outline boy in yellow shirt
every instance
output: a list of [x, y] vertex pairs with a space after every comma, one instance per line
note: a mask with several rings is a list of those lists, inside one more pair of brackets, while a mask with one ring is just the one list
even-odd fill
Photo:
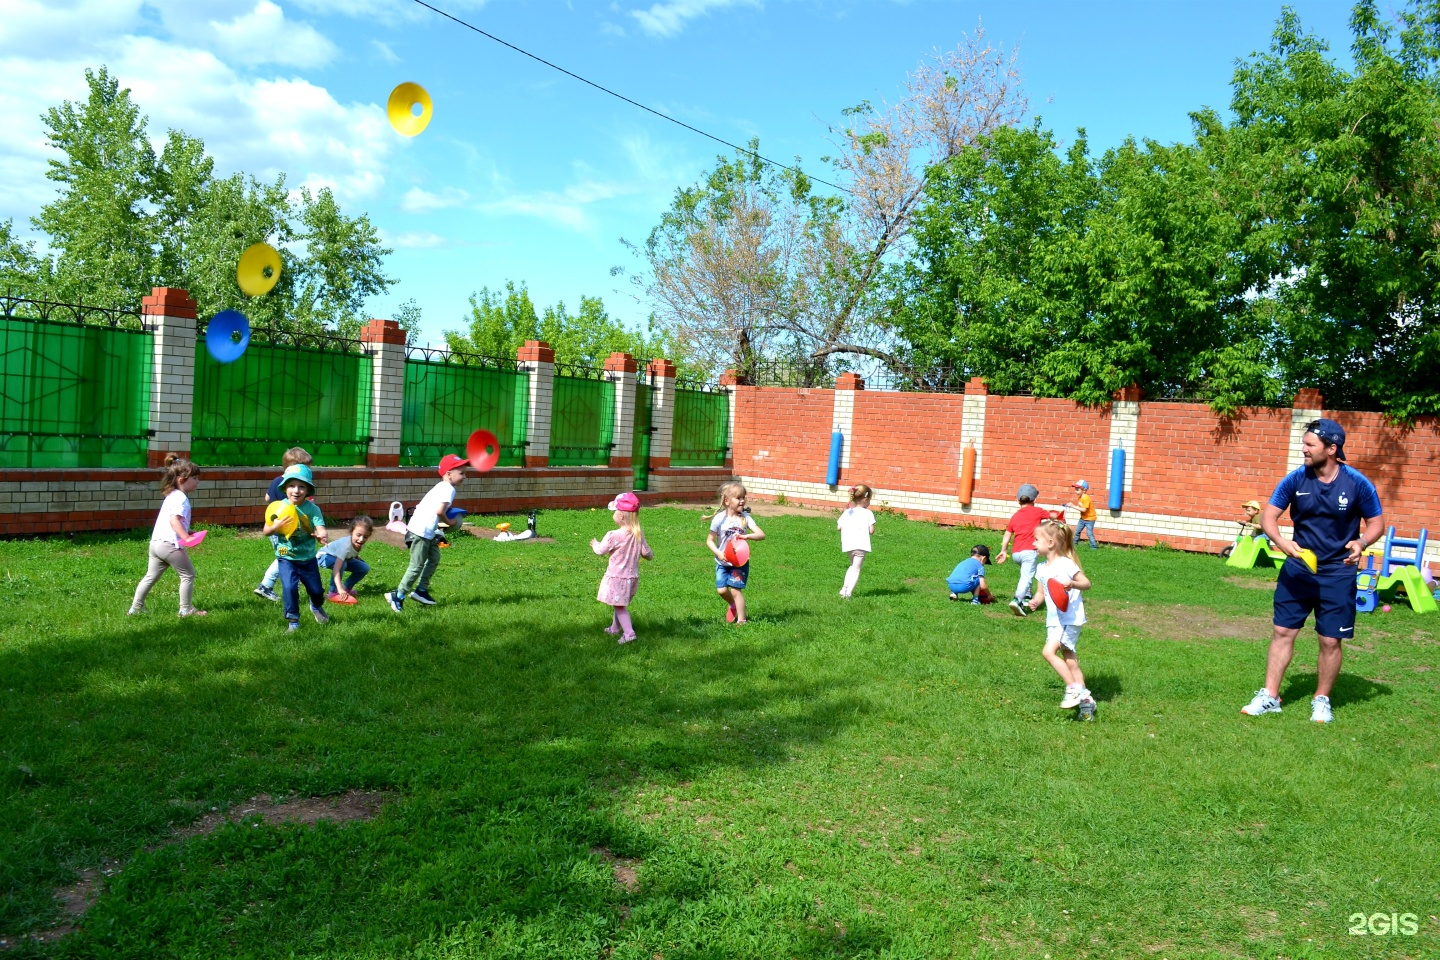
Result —
[[1088, 493], [1088, 481], [1081, 479], [1073, 483], [1073, 489], [1079, 494], [1074, 502], [1067, 502], [1064, 506], [1076, 508], [1079, 512], [1074, 541], [1078, 545], [1081, 540], [1082, 535], [1088, 535], [1089, 544], [1091, 549], [1099, 549], [1094, 532], [1094, 526], [1097, 515], [1092, 499]]

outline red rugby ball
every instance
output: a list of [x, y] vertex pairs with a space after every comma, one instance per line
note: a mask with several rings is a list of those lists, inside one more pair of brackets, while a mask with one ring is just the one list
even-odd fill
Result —
[[1059, 612], [1068, 612], [1069, 599], [1067, 590], [1056, 579], [1048, 579], [1046, 582], [1048, 594], [1051, 602]]

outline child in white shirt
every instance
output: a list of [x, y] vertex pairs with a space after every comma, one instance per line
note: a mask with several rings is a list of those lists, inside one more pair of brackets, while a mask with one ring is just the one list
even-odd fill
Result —
[[873, 490], [863, 483], [851, 488], [849, 505], [836, 522], [841, 534], [841, 550], [850, 557], [850, 565], [846, 572], [839, 596], [847, 600], [851, 597], [857, 584], [865, 558], [871, 549], [871, 536], [874, 531], [875, 517], [869, 508]]
[[[1081, 628], [1087, 620], [1081, 592], [1091, 589], [1091, 583], [1079, 566], [1071, 529], [1061, 521], [1044, 521], [1037, 529], [1035, 535], [1036, 550], [1041, 560], [1035, 576], [1041, 587], [1027, 604], [1031, 610], [1036, 610], [1042, 602], [1047, 606], [1046, 639], [1042, 654], [1065, 683], [1065, 693], [1060, 709], [1079, 707], [1082, 719], [1094, 718], [1095, 704], [1078, 663], [1077, 646]], [[1050, 593], [1051, 580], [1065, 590], [1065, 609], [1061, 610]]]
[[410, 547], [410, 562], [397, 590], [385, 594], [385, 598], [394, 612], [402, 612], [404, 600], [409, 597], [425, 605], [434, 605], [438, 602], [429, 594], [429, 583], [439, 563], [440, 553], [438, 540], [440, 520], [455, 499], [456, 489], [465, 478], [469, 460], [452, 454], [443, 457], [438, 469], [441, 480], [425, 496], [416, 507], [407, 528], [406, 540]]
[[132, 615], [146, 613], [145, 602], [148, 594], [167, 569], [174, 568], [179, 576], [179, 616], [206, 616], [206, 611], [193, 607], [195, 571], [186, 551], [185, 542], [189, 536], [191, 506], [188, 495], [197, 488], [200, 478], [200, 468], [188, 459], [171, 454], [167, 457], [161, 489], [165, 497], [152, 532], [147, 573], [137, 587], [128, 613]]

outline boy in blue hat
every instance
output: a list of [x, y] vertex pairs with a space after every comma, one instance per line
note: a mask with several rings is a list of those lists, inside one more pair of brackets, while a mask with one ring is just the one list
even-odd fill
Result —
[[311, 611], [317, 623], [329, 623], [329, 617], [322, 609], [325, 597], [317, 556], [318, 545], [329, 540], [321, 511], [309, 498], [314, 494], [313, 475], [309, 466], [302, 464], [292, 464], [282, 475], [281, 486], [285, 499], [299, 517], [294, 530], [285, 533], [286, 518], [280, 517], [262, 527], [261, 535], [274, 535], [276, 556], [279, 563], [285, 617], [290, 632], [299, 628], [298, 587], [303, 584], [308, 595]]

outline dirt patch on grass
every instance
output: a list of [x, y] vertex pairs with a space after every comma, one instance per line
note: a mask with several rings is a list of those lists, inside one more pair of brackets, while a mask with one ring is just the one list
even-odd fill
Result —
[[620, 857], [604, 846], [597, 846], [591, 849], [591, 853], [607, 863], [611, 867], [614, 880], [617, 886], [627, 893], [634, 893], [639, 887], [637, 869], [641, 862], [637, 859]]
[[[274, 824], [285, 823], [312, 825], [322, 821], [344, 823], [374, 819], [390, 795], [380, 792], [352, 790], [338, 796], [301, 798], [279, 803], [267, 795], [256, 796], [227, 810], [208, 813], [195, 822], [172, 832], [170, 839], [148, 849], [155, 850], [198, 836], [210, 834], [226, 823], [259, 820]], [[59, 940], [71, 934], [100, 896], [106, 878], [121, 872], [123, 865], [118, 861], [110, 861], [99, 867], [82, 870], [76, 883], [56, 889], [53, 894], [63, 913], [63, 919], [53, 927], [13, 941], [0, 940], [0, 952], [18, 949], [24, 942], [43, 943]]]
[[301, 798], [279, 803], [264, 794], [254, 797], [225, 811], [209, 813], [190, 825], [173, 831], [173, 842], [211, 833], [227, 822], [244, 822], [257, 819], [274, 824], [287, 823], [310, 825], [323, 821], [343, 823], [373, 819], [390, 796], [379, 792], [352, 790], [338, 796]]
[[1110, 608], [1095, 618], [1102, 630], [1106, 624], [1128, 626], [1150, 638], [1164, 640], [1200, 640], [1223, 639], [1268, 640], [1273, 632], [1271, 617], [1255, 615], [1227, 615], [1205, 608], [1182, 605], [1163, 605], [1132, 604]]
[[[488, 527], [467, 526], [463, 529], [472, 536], [483, 539], [495, 541], [501, 531]], [[500, 541], [507, 543], [525, 544], [542, 543], [554, 543], [555, 539], [551, 537], [539, 536], [522, 540]]]
[[1271, 591], [1275, 589], [1277, 580], [1260, 580], [1235, 576], [1224, 576], [1223, 581], [1242, 588]]

